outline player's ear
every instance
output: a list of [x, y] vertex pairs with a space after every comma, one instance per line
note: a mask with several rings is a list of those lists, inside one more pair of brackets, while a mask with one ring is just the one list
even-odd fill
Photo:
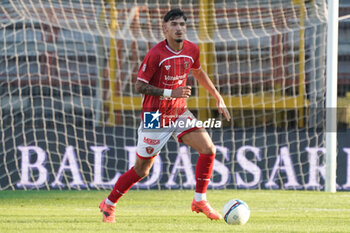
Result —
[[166, 34], [167, 30], [167, 26], [166, 22], [163, 22], [162, 25], [162, 27], [164, 35]]

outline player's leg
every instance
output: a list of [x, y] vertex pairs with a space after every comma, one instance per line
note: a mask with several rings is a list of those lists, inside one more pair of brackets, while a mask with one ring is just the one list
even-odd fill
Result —
[[152, 158], [142, 159], [138, 157], [137, 156], [135, 166], [130, 169], [122, 175], [120, 176], [108, 198], [107, 204], [113, 204], [115, 205], [120, 198], [136, 183], [141, 180], [149, 174], [149, 170], [150, 170], [154, 162], [155, 157]]
[[196, 178], [196, 193], [206, 193], [207, 188], [212, 172], [216, 150], [214, 145], [210, 137], [205, 129], [201, 128], [186, 134], [181, 137], [181, 141], [187, 145], [188, 145], [195, 149], [199, 154], [199, 158], [198, 158], [195, 172]]
[[136, 161], [135, 166], [130, 169], [122, 175], [118, 179], [113, 189], [107, 198], [100, 203], [100, 209], [103, 215], [103, 222], [115, 222], [115, 208], [116, 204], [121, 197], [136, 183], [148, 175], [151, 168], [154, 162], [155, 157], [145, 159], [143, 158], [137, 157]]
[[218, 212], [211, 208], [211, 207], [206, 199], [206, 193], [207, 187], [209, 183], [213, 168], [216, 151], [215, 147], [209, 135], [205, 129], [201, 128], [190, 132], [183, 135], [180, 139], [185, 144], [190, 146], [196, 150], [199, 154], [196, 166], [195, 174], [196, 180], [196, 189], [195, 196], [192, 203], [192, 210], [197, 212], [203, 212], [208, 218], [213, 219], [221, 219], [222, 217]]
[[148, 175], [151, 168], [154, 162], [155, 158], [159, 153], [159, 152], [171, 136], [173, 134], [169, 130], [149, 131], [144, 131], [141, 124], [138, 131], [137, 156], [135, 165], [130, 169], [122, 175], [119, 178], [114, 186], [113, 190], [107, 198], [101, 202], [100, 207], [101, 211], [103, 214], [103, 222], [115, 222], [115, 217], [114, 213], [116, 204], [121, 197], [136, 183]]

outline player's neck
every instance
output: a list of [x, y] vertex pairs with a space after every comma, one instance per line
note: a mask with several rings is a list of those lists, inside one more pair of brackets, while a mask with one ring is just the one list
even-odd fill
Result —
[[175, 40], [169, 39], [171, 40], [167, 39], [166, 38], [166, 42], [169, 47], [174, 51], [177, 52], [181, 50], [182, 50], [183, 46], [183, 41], [181, 42], [176, 42]]

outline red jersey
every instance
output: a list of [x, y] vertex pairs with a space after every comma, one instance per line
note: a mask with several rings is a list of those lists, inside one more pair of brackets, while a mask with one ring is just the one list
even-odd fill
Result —
[[[200, 54], [198, 46], [190, 41], [184, 40], [182, 50], [177, 52], [173, 51], [167, 44], [166, 40], [165, 40], [152, 47], [146, 55], [138, 71], [138, 80], [142, 81], [159, 88], [166, 89], [175, 89], [181, 86], [185, 86], [190, 69], [199, 69], [200, 65], [199, 54]], [[162, 114], [161, 118], [168, 122], [169, 119], [173, 121], [186, 111], [187, 107], [185, 98], [173, 98], [160, 96], [144, 95], [143, 98], [143, 112], [155, 112], [158, 110]]]

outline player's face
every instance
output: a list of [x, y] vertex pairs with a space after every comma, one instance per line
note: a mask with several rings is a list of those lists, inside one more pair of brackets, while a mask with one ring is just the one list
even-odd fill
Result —
[[185, 39], [186, 29], [186, 24], [185, 20], [181, 17], [173, 20], [170, 20], [164, 24], [164, 28], [163, 26], [165, 37], [169, 40], [173, 40], [179, 43], [180, 43]]

